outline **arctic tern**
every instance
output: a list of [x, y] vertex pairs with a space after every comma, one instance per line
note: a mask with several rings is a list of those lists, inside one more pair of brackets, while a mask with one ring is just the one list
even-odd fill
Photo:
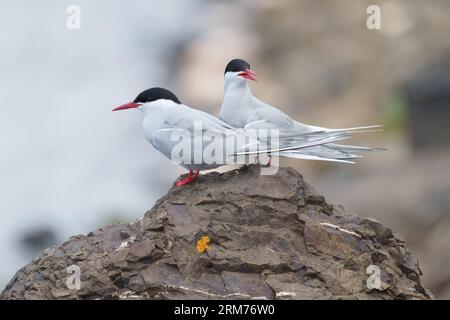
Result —
[[[205, 112], [186, 106], [170, 91], [166, 89], [155, 87], [142, 92], [131, 102], [115, 107], [113, 111], [129, 109], [138, 109], [144, 114], [143, 127], [144, 136], [150, 144], [170, 160], [177, 160], [177, 164], [189, 170], [189, 174], [187, 178], [177, 182], [177, 186], [188, 184], [197, 178], [200, 170], [210, 170], [228, 164], [228, 160], [241, 156], [253, 154], [268, 153], [276, 154], [280, 152], [294, 152], [299, 149], [318, 145], [347, 138], [345, 133], [331, 133], [317, 132], [293, 134], [279, 134], [276, 146], [260, 137], [248, 136], [249, 131], [255, 129], [237, 129], [223, 121]], [[236, 141], [236, 146], [232, 149], [223, 151], [223, 157], [212, 161], [206, 161], [202, 156], [211, 141], [213, 136], [214, 141], [231, 137]], [[181, 160], [174, 158], [174, 150], [180, 146], [180, 139], [188, 142], [183, 145], [182, 155], [188, 157]], [[196, 142], [195, 138], [200, 128], [200, 144]], [[223, 147], [223, 143], [218, 145]], [[217, 155], [219, 149], [215, 151]], [[292, 157], [296, 158], [294, 153]], [[255, 146], [259, 148], [255, 150]]]
[[[227, 64], [224, 74], [224, 97], [220, 111], [219, 118], [230, 125], [236, 128], [277, 128], [286, 135], [293, 134], [319, 132], [331, 134], [337, 133], [350, 137], [352, 133], [358, 132], [377, 131], [383, 126], [379, 125], [339, 129], [332, 129], [309, 125], [296, 121], [278, 109], [263, 102], [254, 97], [250, 89], [247, 84], [247, 80], [251, 80], [256, 81], [256, 75], [250, 68], [250, 64], [244, 60], [240, 59], [233, 59]], [[314, 160], [354, 163], [352, 160], [361, 158], [360, 153], [376, 150], [385, 150], [381, 148], [371, 148], [328, 143], [301, 149], [284, 151], [280, 152], [277, 156]], [[291, 144], [295, 139], [294, 137]]]

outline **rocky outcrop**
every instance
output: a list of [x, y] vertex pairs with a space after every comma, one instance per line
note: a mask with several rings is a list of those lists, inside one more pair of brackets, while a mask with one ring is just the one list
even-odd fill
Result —
[[[61, 245], [46, 249], [42, 255], [17, 272], [1, 294], [2, 299], [282, 299], [431, 299], [431, 294], [421, 284], [421, 271], [417, 260], [406, 248], [403, 240], [397, 233], [374, 219], [364, 218], [348, 213], [341, 207], [328, 204], [293, 168], [281, 168], [277, 175], [261, 176], [256, 165], [234, 171], [204, 175], [191, 185], [172, 189], [141, 219], [131, 224], [110, 225], [88, 234], [75, 236]], [[80, 286], [73, 286], [76, 282], [74, 269], [79, 270]]]

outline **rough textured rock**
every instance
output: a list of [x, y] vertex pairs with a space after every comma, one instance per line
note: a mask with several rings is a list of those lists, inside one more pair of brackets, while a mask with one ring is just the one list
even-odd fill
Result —
[[[341, 207], [328, 204], [294, 169], [281, 167], [278, 175], [261, 177], [257, 165], [221, 174], [213, 173], [202, 176], [192, 185], [170, 190], [143, 218], [131, 224], [110, 225], [88, 234], [75, 236], [61, 245], [46, 249], [42, 255], [18, 271], [1, 294], [1, 299], [194, 299], [249, 299], [253, 298], [280, 299], [431, 299], [432, 294], [421, 285], [421, 272], [417, 259], [405, 248], [403, 239], [395, 232], [374, 219], [364, 218], [348, 213]], [[366, 269], [369, 265], [379, 266], [381, 273], [380, 289], [368, 289]], [[77, 265], [81, 272], [81, 285], [79, 289], [68, 289], [67, 284], [68, 274], [67, 267]], [[197, 249], [197, 241], [204, 236], [209, 236], [209, 247], [201, 254]]]

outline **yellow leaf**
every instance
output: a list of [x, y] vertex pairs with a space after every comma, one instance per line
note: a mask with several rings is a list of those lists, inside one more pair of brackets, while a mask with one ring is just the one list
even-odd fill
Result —
[[202, 236], [197, 242], [197, 250], [199, 253], [203, 253], [205, 250], [209, 248], [209, 246], [210, 238], [207, 236]]

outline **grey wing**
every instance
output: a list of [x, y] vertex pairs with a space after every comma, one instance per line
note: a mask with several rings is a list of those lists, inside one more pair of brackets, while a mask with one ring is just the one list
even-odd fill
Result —
[[208, 113], [195, 109], [184, 106], [180, 108], [180, 113], [172, 114], [171, 117], [167, 117], [164, 122], [163, 127], [168, 128], [182, 128], [190, 131], [194, 131], [196, 125], [201, 123], [201, 127], [205, 130], [223, 132], [227, 129], [233, 129], [232, 126]]
[[259, 101], [254, 102], [251, 114], [248, 119], [247, 125], [244, 127], [249, 128], [270, 128], [279, 129], [288, 132], [294, 131], [298, 133], [301, 132], [308, 132], [315, 131], [309, 126], [296, 121], [280, 110], [262, 102], [258, 100]]
[[223, 127], [227, 129], [234, 129], [234, 127], [222, 120], [212, 115], [205, 112], [202, 112], [203, 116], [210, 121], [211, 121], [218, 124]]
[[281, 131], [300, 133], [303, 132], [314, 132], [318, 131], [335, 132], [345, 132], [350, 133], [367, 132], [380, 131], [383, 126], [381, 125], [374, 125], [355, 127], [335, 129], [331, 129], [318, 126], [309, 125], [296, 121], [280, 110], [258, 100], [253, 103], [252, 113], [246, 126], [249, 128], [277, 128]]
[[175, 147], [179, 144], [181, 139], [191, 139], [187, 134], [188, 132], [184, 130], [179, 130], [172, 128], [164, 128], [154, 132], [151, 138], [150, 143], [158, 150], [169, 159], [172, 160], [173, 158], [173, 152]]
[[[198, 165], [204, 162], [203, 156], [205, 149], [218, 139], [226, 142], [226, 137], [235, 136], [236, 132], [233, 129], [227, 130], [228, 125], [224, 125], [214, 117], [200, 111], [198, 112], [189, 112], [177, 114], [166, 119], [159, 130], [154, 131], [150, 139], [151, 144], [168, 158], [178, 164], [188, 167], [192, 164]], [[218, 145], [225, 147], [224, 143]], [[223, 163], [226, 159], [220, 159]], [[221, 153], [226, 156], [225, 152]]]

